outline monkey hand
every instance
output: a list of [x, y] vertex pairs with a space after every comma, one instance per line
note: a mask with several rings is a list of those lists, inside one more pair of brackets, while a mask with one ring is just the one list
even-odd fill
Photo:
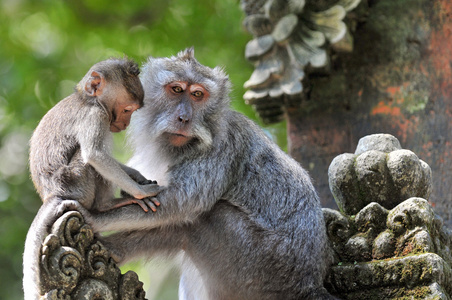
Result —
[[138, 171], [133, 169], [129, 169], [131, 170], [128, 172], [129, 177], [133, 179], [136, 182], [141, 185], [145, 184], [149, 184], [147, 182], [148, 180]]
[[74, 210], [80, 212], [84, 218], [86, 223], [90, 224], [92, 217], [90, 213], [81, 205], [79, 201], [73, 200], [60, 200], [56, 208], [55, 207], [56, 211], [55, 216], [60, 216], [69, 211], [73, 211]]
[[128, 168], [128, 167], [125, 169], [130, 178], [136, 182], [141, 185], [153, 184], [157, 184], [157, 182], [152, 180], [149, 180], [143, 176], [140, 172], [132, 168]]
[[78, 211], [82, 206], [79, 201], [73, 200], [60, 200], [56, 208], [56, 215], [59, 216], [60, 216], [66, 212], [74, 210]]
[[138, 199], [142, 200], [141, 199], [149, 197], [153, 197], [155, 196], [163, 190], [163, 187], [160, 186], [156, 184], [144, 184], [146, 185], [141, 185], [139, 186], [140, 190], [132, 195], [134, 198]]
[[142, 185], [155, 184], [156, 186], [157, 182], [158, 181], [153, 180], [145, 179], [144, 181], [138, 182], [141, 186]]
[[160, 204], [158, 200], [157, 199], [153, 197], [149, 197], [141, 199], [135, 199], [131, 197], [124, 197], [126, 198], [115, 199], [114, 201], [116, 202], [112, 207], [107, 209], [108, 210], [117, 208], [133, 204], [137, 204], [146, 212], [150, 211], [149, 210], [149, 209], [155, 212]]
[[[146, 185], [153, 184], [157, 185], [157, 181], [153, 180], [149, 180], [143, 177], [143, 180], [141, 181], [136, 180], [138, 184], [142, 185]], [[131, 198], [132, 196], [125, 191], [121, 189], [120, 194], [123, 198]], [[135, 180], [132, 176], [131, 178]]]

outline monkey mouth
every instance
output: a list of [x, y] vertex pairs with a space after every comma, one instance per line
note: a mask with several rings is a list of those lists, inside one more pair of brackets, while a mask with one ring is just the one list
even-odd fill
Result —
[[191, 136], [186, 135], [179, 132], [170, 132], [172, 133], [168, 133], [168, 139], [171, 145], [176, 146], [174, 147], [179, 147], [183, 146], [189, 142], [192, 138]]
[[180, 133], [170, 133], [170, 135], [174, 136], [187, 137], [187, 135]]

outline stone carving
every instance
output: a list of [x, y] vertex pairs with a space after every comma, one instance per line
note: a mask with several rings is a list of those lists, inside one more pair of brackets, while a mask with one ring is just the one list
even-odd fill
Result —
[[329, 173], [331, 190], [342, 212], [323, 208], [330, 243], [334, 251], [335, 263], [328, 277], [327, 284], [329, 291], [344, 299], [448, 299], [452, 292], [452, 257], [451, 252], [452, 234], [443, 224], [427, 200], [431, 191], [432, 181], [430, 167], [409, 150], [403, 150], [395, 137], [383, 134], [368, 136], [360, 140], [355, 154], [343, 154], [334, 159], [330, 166]]
[[41, 254], [40, 270], [42, 299], [62, 299], [66, 300], [75, 299], [145, 299], [145, 294], [142, 283], [138, 280], [138, 276], [132, 271], [122, 274], [112, 258], [108, 250], [96, 239], [90, 226], [85, 223], [80, 213], [76, 211], [69, 211], [62, 215], [53, 225], [50, 233], [46, 238], [40, 250]]
[[361, 0], [341, 0], [329, 1], [297, 0], [242, 0], [241, 5], [246, 15], [243, 26], [255, 37], [246, 45], [245, 54], [246, 58], [254, 64], [255, 69], [250, 78], [243, 86], [249, 90], [244, 94], [245, 101], [254, 107], [260, 117], [267, 123], [276, 122], [282, 119], [285, 107], [295, 98], [299, 97], [303, 89], [301, 82], [305, 75], [305, 67], [309, 65], [316, 68], [327, 66], [329, 61], [326, 45], [338, 43], [337, 50], [351, 51], [352, 47], [351, 36], [343, 20], [347, 13], [358, 5]]
[[328, 172], [330, 188], [341, 211], [349, 215], [357, 214], [363, 207], [372, 202], [377, 202], [390, 210], [402, 201], [412, 197], [419, 197], [428, 199], [431, 193], [432, 179], [431, 169], [425, 162], [421, 160], [411, 151], [402, 149], [398, 140], [393, 136], [386, 134], [366, 136], [359, 141], [355, 154], [348, 153], [337, 156], [330, 165]]

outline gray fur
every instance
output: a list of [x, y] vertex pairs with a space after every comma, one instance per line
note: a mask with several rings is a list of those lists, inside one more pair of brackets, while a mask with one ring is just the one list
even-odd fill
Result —
[[[166, 184], [166, 189], [156, 196], [162, 205], [155, 213], [145, 213], [137, 207], [130, 206], [87, 217], [96, 231], [120, 231], [104, 240], [122, 263], [134, 258], [144, 256], [151, 257], [158, 254], [174, 255], [182, 250], [186, 258], [182, 266], [182, 275], [179, 299], [334, 299], [322, 286], [329, 259], [325, 227], [319, 201], [307, 172], [268, 138], [256, 124], [229, 108], [229, 81], [220, 68], [211, 69], [201, 65], [195, 59], [191, 48], [172, 58], [150, 58], [143, 70], [142, 81], [145, 91], [145, 106], [134, 115], [130, 139], [135, 152], [130, 164], [144, 174]], [[178, 126], [174, 114], [179, 104], [166, 98], [163, 86], [174, 79], [203, 84], [212, 96], [204, 105], [193, 105], [192, 132], [195, 138], [183, 147], [173, 147], [165, 141], [165, 131]]]

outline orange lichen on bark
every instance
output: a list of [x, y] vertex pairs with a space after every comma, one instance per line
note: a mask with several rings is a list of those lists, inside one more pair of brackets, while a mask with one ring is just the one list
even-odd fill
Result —
[[444, 96], [452, 96], [452, 66], [451, 62], [452, 58], [452, 1], [435, 1], [435, 9], [438, 13], [439, 22], [438, 27], [433, 30], [431, 34], [430, 45], [429, 49], [431, 54], [430, 57], [432, 65], [436, 74], [435, 78], [440, 79], [437, 83], [439, 88]]
[[382, 114], [389, 115], [397, 117], [400, 117], [401, 115], [401, 111], [399, 107], [396, 107], [389, 105], [383, 101], [380, 101], [377, 105], [377, 106], [372, 109], [371, 114], [373, 115]]

